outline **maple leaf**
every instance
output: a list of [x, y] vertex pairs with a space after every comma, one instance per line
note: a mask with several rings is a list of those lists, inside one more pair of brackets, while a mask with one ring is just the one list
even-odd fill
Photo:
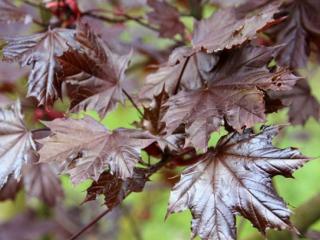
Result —
[[181, 211], [189, 208], [192, 213], [192, 230], [193, 236], [198, 235], [203, 239], [236, 239], [235, 215], [239, 214], [251, 221], [254, 226], [264, 233], [267, 228], [294, 229], [289, 220], [290, 212], [286, 205], [273, 188], [271, 178], [277, 175], [292, 177], [293, 172], [304, 164], [308, 159], [300, 154], [298, 150], [290, 148], [280, 149], [272, 146], [272, 139], [278, 134], [280, 127], [264, 127], [261, 133], [254, 135], [250, 129], [241, 134], [235, 132], [221, 138], [215, 149], [211, 149], [201, 157], [200, 161], [184, 170], [179, 181], [172, 189], [169, 202], [168, 214]]
[[146, 182], [149, 181], [147, 176], [148, 170], [141, 168], [134, 168], [133, 176], [124, 180], [118, 178], [114, 175], [109, 172], [103, 172], [99, 177], [98, 181], [92, 183], [90, 187], [87, 190], [87, 195], [84, 202], [95, 200], [97, 196], [103, 194], [105, 198], [105, 203], [109, 209], [110, 209], [120, 204], [127, 195], [132, 192], [142, 192]]
[[278, 12], [279, 3], [271, 3], [259, 9], [257, 13], [248, 15], [241, 18], [237, 17], [237, 8], [228, 8], [219, 10], [213, 14], [210, 18], [199, 21], [195, 23], [192, 43], [195, 50], [204, 50], [209, 53], [217, 52], [226, 49], [230, 49], [256, 37], [258, 32], [266, 29], [279, 22], [279, 19], [274, 19], [274, 14]]
[[283, 22], [271, 29], [270, 29], [269, 33], [277, 44], [284, 44], [285, 47], [280, 51], [277, 60], [279, 64], [289, 66], [294, 69], [304, 67], [306, 64], [311, 51], [311, 42], [315, 43], [320, 36], [320, 15], [319, 17], [320, 5], [318, 0], [307, 0], [303, 1], [297, 0], [292, 0], [282, 6], [281, 10], [287, 14], [287, 19]]
[[8, 1], [6, 0], [1, 0], [0, 3], [0, 22], [8, 23], [17, 22], [22, 22], [25, 24], [32, 22], [32, 16], [24, 12], [14, 5]]
[[45, 105], [52, 104], [57, 98], [61, 97], [61, 83], [56, 77], [59, 67], [55, 58], [61, 55], [71, 47], [79, 48], [79, 44], [74, 41], [74, 30], [56, 28], [43, 33], [39, 33], [27, 36], [21, 36], [6, 38], [7, 44], [3, 50], [3, 56], [5, 61], [19, 61], [21, 66], [31, 65], [32, 69], [29, 75], [28, 82], [28, 96], [37, 98], [39, 105]]
[[23, 182], [24, 188], [26, 192], [29, 196], [34, 197], [41, 200], [49, 206], [54, 206], [63, 196], [63, 191], [61, 186], [60, 181], [52, 167], [46, 163], [35, 163], [31, 164], [27, 164], [24, 169], [23, 174]]
[[299, 80], [292, 90], [283, 92], [284, 91], [278, 92], [270, 92], [268, 93], [272, 100], [280, 100], [284, 106], [288, 106], [289, 108], [288, 117], [289, 115], [289, 121], [293, 124], [305, 124], [310, 117], [314, 117], [316, 120], [320, 120], [320, 105], [317, 99], [312, 95], [310, 87], [307, 81], [304, 78], [303, 80]]
[[27, 162], [31, 160], [33, 155], [32, 153], [36, 149], [35, 144], [32, 138], [32, 133], [26, 129], [21, 112], [20, 102], [18, 101], [13, 105], [8, 108], [0, 108], [0, 137], [1, 141], [0, 146], [0, 160], [1, 164], [0, 179], [0, 187], [1, 189], [8, 179], [11, 174], [14, 179], [19, 180], [21, 176], [21, 169]]
[[7, 181], [4, 185], [0, 191], [0, 201], [10, 200], [14, 200], [15, 199], [17, 194], [22, 187], [21, 181], [16, 180], [14, 177], [15, 176], [10, 175]]
[[286, 69], [282, 68], [275, 70], [267, 68], [267, 65], [277, 52], [277, 48], [258, 47], [247, 45], [241, 49], [237, 49], [226, 52], [220, 55], [220, 59], [216, 66], [212, 75], [207, 84], [208, 86], [200, 89], [189, 91], [181, 91], [177, 95], [170, 97], [165, 106], [169, 108], [163, 118], [168, 134], [172, 133], [180, 124], [185, 124], [190, 142], [196, 147], [202, 149], [206, 149], [208, 140], [211, 133], [219, 128], [224, 121], [240, 132], [245, 127], [251, 127], [256, 123], [265, 121], [264, 92], [260, 90], [266, 90], [271, 89], [277, 91], [285, 89], [288, 90], [292, 88], [298, 78]]
[[156, 139], [151, 135], [142, 131], [130, 129], [117, 129], [112, 132], [108, 131], [105, 127], [90, 117], [86, 116], [85, 118], [77, 120], [73, 119], [57, 119], [51, 122], [45, 122], [44, 124], [51, 129], [52, 135], [38, 141], [44, 146], [39, 150], [40, 158], [40, 162], [56, 162], [60, 164], [63, 171], [71, 175], [71, 179], [74, 183], [78, 183], [89, 178], [91, 178], [97, 181], [101, 173], [108, 167], [110, 172], [120, 178], [125, 179], [133, 175], [134, 167], [140, 159], [140, 150], [151, 144]]
[[93, 109], [97, 111], [102, 119], [106, 114], [106, 113], [114, 108], [118, 102], [124, 102], [125, 96], [122, 90], [126, 79], [125, 75], [125, 71], [129, 63], [131, 53], [121, 56], [111, 51], [107, 45], [97, 36], [91, 31], [87, 25], [80, 25], [77, 30], [76, 39], [84, 46], [85, 46], [83, 51], [70, 50], [66, 52], [61, 56], [57, 58], [63, 70], [62, 69], [63, 75], [59, 78], [70, 84], [68, 88], [70, 98], [72, 100], [71, 105], [72, 111], [79, 111], [89, 109]]
[[170, 38], [174, 37], [177, 33], [183, 35], [185, 30], [185, 28], [183, 24], [180, 20], [180, 15], [177, 9], [166, 2], [164, 1], [160, 1], [148, 0], [147, 3], [150, 7], [152, 7], [154, 11], [147, 14], [149, 22], [160, 26], [159, 33], [161, 37]]
[[181, 47], [175, 49], [171, 54], [169, 58], [167, 63], [159, 68], [158, 71], [147, 76], [145, 83], [140, 93], [140, 98], [144, 100], [145, 99], [151, 99], [155, 96], [160, 94], [162, 92], [163, 88], [170, 96], [174, 94], [177, 88], [178, 83], [180, 83], [178, 88], [184, 90], [196, 89], [201, 87], [203, 82], [209, 77], [207, 76], [214, 67], [219, 56], [205, 54], [201, 52], [192, 55], [192, 49], [185, 47]]

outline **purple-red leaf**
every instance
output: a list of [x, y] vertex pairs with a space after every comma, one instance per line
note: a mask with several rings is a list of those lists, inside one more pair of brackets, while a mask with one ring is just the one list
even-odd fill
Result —
[[103, 40], [94, 34], [87, 25], [79, 25], [76, 34], [76, 39], [83, 47], [83, 51], [71, 50], [65, 53], [61, 56], [57, 58], [62, 67], [62, 72], [60, 79], [68, 83], [68, 94], [72, 101], [71, 104], [72, 111], [87, 110], [85, 109], [96, 110], [99, 114], [102, 119], [107, 112], [113, 109], [118, 102], [124, 102], [125, 96], [122, 90], [126, 81], [125, 71], [129, 63], [131, 54], [121, 56], [111, 51], [107, 45], [103, 41]]
[[195, 30], [194, 30], [192, 43], [195, 50], [204, 50], [207, 52], [211, 53], [220, 51], [224, 49], [230, 49], [240, 45], [249, 40], [256, 38], [258, 32], [265, 29], [278, 22], [278, 20], [274, 19], [274, 14], [278, 12], [279, 3], [272, 3], [263, 7], [253, 14], [248, 15], [242, 18], [237, 18], [237, 9], [235, 8], [220, 9], [209, 18], [195, 23]]
[[0, 109], [0, 176], [0, 189], [6, 183], [10, 175], [15, 179], [19, 180], [21, 176], [21, 172], [22, 168], [27, 162], [32, 160], [34, 154], [33, 153], [36, 148], [35, 144], [32, 138], [32, 133], [26, 129], [20, 107], [20, 103], [18, 100], [16, 103], [8, 108], [4, 108]]
[[310, 87], [307, 81], [304, 78], [303, 80], [299, 80], [292, 90], [283, 92], [270, 92], [269, 97], [273, 100], [280, 100], [284, 106], [289, 106], [289, 111], [288, 113], [289, 117], [289, 121], [293, 124], [305, 124], [310, 117], [312, 117], [318, 121], [320, 118], [320, 105], [317, 99], [312, 95]]
[[154, 137], [146, 132], [130, 129], [118, 129], [111, 132], [102, 125], [90, 117], [86, 117], [79, 120], [71, 119], [57, 119], [51, 122], [45, 122], [45, 125], [51, 129], [52, 135], [39, 141], [43, 146], [39, 152], [41, 162], [57, 162], [61, 167], [64, 172], [70, 174], [71, 179], [74, 183], [78, 183], [89, 178], [91, 178], [97, 181], [100, 175], [104, 170], [109, 169], [111, 173], [115, 175], [119, 178], [124, 179], [131, 177], [134, 173], [134, 167], [138, 162], [140, 158], [140, 151], [155, 141]]
[[[274, 39], [277, 44], [284, 44], [284, 48], [280, 51], [277, 61], [278, 59], [279, 64], [289, 66], [294, 69], [304, 67], [306, 64], [311, 51], [311, 42], [315, 43], [319, 40], [320, 34], [320, 18], [319, 14], [320, 8], [319, 0], [292, 0], [282, 6], [281, 10], [287, 13], [288, 17], [284, 22], [270, 29], [270, 36]], [[316, 50], [320, 53], [320, 47]]]
[[184, 170], [179, 181], [172, 189], [169, 202], [168, 214], [181, 211], [189, 208], [192, 213], [192, 230], [193, 236], [199, 235], [203, 239], [236, 239], [235, 215], [239, 214], [251, 221], [254, 226], [264, 233], [267, 228], [288, 229], [295, 230], [289, 220], [290, 212], [283, 200], [279, 197], [273, 187], [271, 179], [273, 176], [280, 175], [291, 178], [293, 172], [309, 160], [298, 152], [300, 151], [291, 148], [281, 149], [272, 146], [272, 138], [278, 134], [279, 127], [265, 127], [259, 135], [247, 130], [242, 134], [232, 133], [221, 138], [215, 149], [210, 150], [201, 157], [200, 161]]
[[153, 0], [148, 0], [148, 5], [153, 8], [153, 12], [148, 13], [148, 20], [153, 24], [159, 25], [160, 26], [159, 33], [161, 37], [170, 38], [174, 37], [177, 33], [183, 35], [185, 30], [185, 28], [183, 24], [180, 20], [180, 15], [177, 9], [169, 4], [165, 1]]
[[74, 30], [56, 28], [43, 33], [39, 33], [28, 36], [19, 36], [5, 39], [7, 40], [7, 44], [3, 50], [4, 61], [19, 61], [22, 66], [31, 65], [32, 69], [29, 75], [28, 84], [28, 95], [36, 98], [40, 105], [52, 104], [57, 98], [61, 97], [61, 83], [57, 78], [57, 72], [59, 68], [58, 64], [55, 58], [61, 55], [71, 47], [78, 48], [79, 44], [75, 42], [73, 35], [74, 35]]
[[169, 134], [173, 132], [180, 124], [185, 124], [191, 143], [196, 147], [202, 149], [206, 149], [208, 140], [212, 132], [218, 129], [224, 120], [235, 129], [239, 131], [244, 128], [253, 126], [256, 122], [263, 122], [265, 118], [264, 92], [260, 90], [266, 90], [270, 89], [275, 90], [291, 89], [298, 78], [286, 69], [280, 68], [275, 70], [267, 68], [267, 64], [271, 61], [277, 49], [278, 48], [256, 47], [248, 45], [246, 47], [226, 52], [220, 55], [220, 59], [207, 82], [207, 87], [196, 90], [188, 91], [181, 91], [176, 95], [171, 97], [165, 105], [169, 108], [163, 118], [166, 124], [166, 128]]
[[90, 201], [96, 199], [98, 195], [104, 195], [105, 199], [105, 204], [109, 207], [107, 208], [112, 208], [120, 204], [127, 195], [132, 192], [141, 192], [144, 187], [146, 182], [149, 180], [147, 176], [148, 170], [141, 168], [134, 168], [133, 176], [124, 180], [118, 178], [114, 175], [109, 172], [105, 172], [100, 175], [98, 181], [92, 183], [92, 184], [87, 190], [87, 194], [86, 198], [84, 202]]

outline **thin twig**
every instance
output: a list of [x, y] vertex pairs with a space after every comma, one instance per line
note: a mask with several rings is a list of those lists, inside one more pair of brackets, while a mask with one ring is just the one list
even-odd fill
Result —
[[[108, 208], [100, 214], [92, 221], [84, 227], [78, 232], [72, 236], [69, 240], [75, 240], [85, 232], [89, 229], [101, 219], [110, 212], [113, 208]], [[169, 157], [167, 153], [164, 153], [164, 154], [161, 160], [157, 163], [153, 165], [149, 168], [149, 171], [146, 177], [148, 178], [155, 173], [161, 168], [166, 165], [169, 160]], [[130, 190], [128, 190], [125, 194], [124, 199], [133, 192]]]
[[72, 237], [68, 239], [70, 240], [74, 240], [76, 239], [85, 232], [98, 222], [98, 221], [111, 211], [111, 208], [109, 208], [107, 209], [100, 214], [92, 221], [84, 227], [78, 232], [72, 236]]
[[129, 94], [126, 90], [122, 89], [123, 92], [135, 108], [137, 110], [141, 117], [143, 117], [143, 113], [141, 111], [138, 107], [137, 105]]

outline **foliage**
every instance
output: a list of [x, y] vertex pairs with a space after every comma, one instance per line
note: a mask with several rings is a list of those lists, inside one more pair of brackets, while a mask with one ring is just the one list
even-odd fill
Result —
[[[46, 210], [55, 216], [44, 222], [37, 220], [30, 226], [26, 223], [28, 218], [38, 218], [34, 212], [30, 211], [12, 220], [3, 236], [14, 236], [15, 221], [31, 227], [30, 239], [48, 234], [54, 237], [76, 239], [109, 212], [122, 214], [127, 211], [120, 203], [131, 194], [144, 192], [153, 175], [163, 168], [181, 176], [171, 186], [167, 215], [189, 209], [192, 215], [192, 238], [211, 239], [237, 239], [236, 215], [241, 215], [264, 235], [269, 228], [292, 231], [288, 237], [306, 233], [307, 228], [299, 228], [302, 224], [290, 221], [291, 210], [277, 192], [272, 179], [276, 176], [292, 177], [293, 172], [310, 160], [296, 149], [276, 147], [272, 141], [284, 126], [276, 125], [255, 127], [267, 122], [267, 116], [280, 110], [288, 109], [289, 124], [304, 125], [311, 116], [318, 122], [320, 117], [320, 105], [312, 91], [308, 77], [303, 77], [302, 68], [318, 64], [320, 53], [320, 2], [316, 0], [291, 0], [173, 1], [147, 0], [148, 7], [131, 1], [111, 1], [102, 6], [86, 10], [85, 2], [72, 0], [35, 1], [19, 0], [16, 5], [6, 0], [0, 0], [0, 25], [6, 26], [1, 31], [3, 62], [18, 63], [22, 69], [8, 75], [27, 76], [27, 92], [17, 84], [4, 82], [1, 89], [5, 104], [0, 110], [0, 160], [0, 200], [14, 199], [23, 188], [28, 198], [36, 197], [43, 202]], [[102, 194], [107, 210], [73, 236], [74, 230], [60, 227], [56, 216], [77, 217], [68, 210], [56, 210], [64, 196], [59, 177], [65, 173], [74, 185], [89, 183], [83, 203], [90, 204]], [[131, 125], [113, 128], [104, 126], [101, 122], [122, 105], [131, 105], [138, 117]], [[156, 38], [168, 39], [164, 47], [151, 46], [142, 38], [149, 34], [141, 30], [135, 32], [132, 23], [157, 33]], [[94, 231], [98, 239], [113, 235], [95, 227]], [[216, 9], [209, 18], [201, 18], [206, 6]], [[227, 132], [212, 145], [212, 136], [220, 131]], [[122, 41], [119, 31], [131, 34], [130, 41]], [[14, 102], [8, 97], [10, 93], [20, 98]], [[186, 18], [194, 20], [193, 30]], [[151, 73], [148, 66], [159, 66]], [[86, 114], [93, 115], [94, 110], [96, 117], [82, 116]], [[307, 236], [318, 236], [315, 231]], [[140, 238], [139, 232], [135, 231], [136, 237]]]

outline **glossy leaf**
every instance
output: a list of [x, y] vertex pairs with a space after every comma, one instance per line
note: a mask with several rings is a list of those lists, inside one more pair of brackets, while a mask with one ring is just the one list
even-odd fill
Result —
[[29, 75], [28, 84], [28, 94], [27, 96], [36, 98], [40, 105], [52, 104], [57, 98], [61, 97], [61, 83], [57, 78], [57, 74], [59, 67], [55, 57], [60, 56], [71, 47], [79, 48], [79, 44], [75, 42], [73, 37], [74, 33], [74, 30], [56, 28], [43, 33], [39, 33], [28, 36], [19, 36], [5, 39], [7, 40], [7, 44], [3, 50], [4, 61], [18, 61], [22, 66], [31, 65], [32, 69]]
[[156, 140], [153, 136], [142, 131], [130, 129], [118, 129], [112, 132], [108, 130], [101, 124], [89, 117], [79, 120], [71, 119], [57, 119], [51, 122], [45, 122], [45, 125], [51, 129], [52, 135], [39, 141], [43, 146], [39, 152], [41, 162], [55, 162], [59, 164], [64, 172], [70, 174], [71, 178], [74, 183], [78, 183], [89, 178], [91, 178], [97, 181], [104, 170], [109, 169], [111, 173], [122, 179], [130, 178], [134, 173], [134, 167], [138, 162], [140, 158], [140, 151]]
[[23, 121], [23, 117], [21, 111], [20, 103], [18, 100], [15, 104], [7, 108], [0, 109], [0, 176], [0, 189], [6, 183], [8, 179], [11, 174], [14, 179], [19, 180], [21, 176], [21, 171], [23, 167], [27, 162], [32, 160], [34, 154], [33, 153], [36, 148], [32, 136], [31, 132], [27, 130], [25, 125]]
[[268, 228], [288, 229], [295, 230], [289, 220], [290, 211], [274, 189], [271, 180], [273, 176], [280, 175], [291, 178], [293, 172], [304, 164], [308, 159], [292, 148], [280, 149], [272, 146], [272, 140], [278, 133], [280, 127], [265, 127], [260, 134], [254, 134], [248, 129], [243, 134], [233, 133], [222, 137], [215, 148], [210, 150], [201, 157], [200, 161], [184, 170], [179, 181], [172, 189], [169, 202], [168, 214], [181, 211], [189, 208], [192, 213], [192, 230], [193, 236], [199, 235], [203, 239], [236, 239], [235, 215], [239, 214], [251, 221], [251, 223], [263, 233]]

